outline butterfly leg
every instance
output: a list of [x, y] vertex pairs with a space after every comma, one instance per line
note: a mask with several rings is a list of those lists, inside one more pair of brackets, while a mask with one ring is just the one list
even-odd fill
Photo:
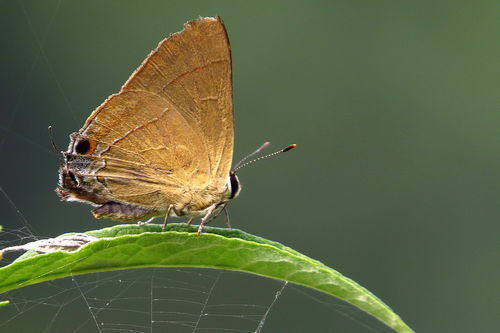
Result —
[[230, 229], [232, 229], [232, 226], [231, 226], [229, 213], [227, 209], [227, 204], [223, 206], [223, 210], [225, 214], [226, 218], [226, 226]]
[[205, 215], [201, 220], [200, 224], [198, 228], [198, 235], [201, 235], [203, 228], [209, 221], [210, 223], [211, 218], [210, 218], [212, 214], [214, 211], [218, 206], [219, 205], [215, 204], [211, 206], [210, 206]]
[[153, 217], [151, 218], [146, 221], [138, 221], [137, 224], [138, 225], [140, 226], [149, 224], [152, 221], [157, 217]]
[[170, 213], [173, 208], [173, 207], [172, 203], [168, 208], [164, 219], [164, 225], [163, 223], [162, 231], [165, 231], [166, 230], [166, 226], [168, 222], [168, 220]]
[[193, 221], [193, 218], [191, 218], [187, 221], [187, 225], [191, 225]]
[[231, 224], [230, 226], [228, 211], [226, 209], [226, 205], [227, 207], [228, 203], [220, 203], [215, 207], [214, 211], [208, 220], [207, 220], [205, 224], [207, 224], [218, 217], [222, 212], [223, 211], [225, 212], [226, 220], [226, 226], [229, 228], [231, 228]]

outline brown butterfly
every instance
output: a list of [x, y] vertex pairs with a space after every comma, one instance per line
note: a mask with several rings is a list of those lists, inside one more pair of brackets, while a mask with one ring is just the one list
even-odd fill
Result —
[[[92, 212], [95, 217], [130, 222], [142, 220], [158, 216], [165, 216], [165, 225], [169, 216], [203, 217], [199, 228], [199, 232], [214, 214], [221, 211], [230, 200], [237, 197], [241, 189], [235, 170], [231, 171], [234, 138], [232, 92], [231, 54], [227, 32], [221, 19], [208, 17], [186, 23], [183, 30], [163, 40], [132, 75], [117, 94], [112, 95], [89, 116], [84, 125], [79, 131], [70, 135], [70, 143], [59, 169], [59, 187], [55, 190], [64, 201], [81, 201], [97, 206]], [[296, 145], [291, 145], [278, 152], [287, 151]]]

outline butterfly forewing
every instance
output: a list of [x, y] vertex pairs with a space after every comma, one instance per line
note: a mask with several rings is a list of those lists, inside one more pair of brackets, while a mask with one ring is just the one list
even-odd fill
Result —
[[[229, 43], [224, 26], [220, 18], [204, 18], [186, 23], [184, 31], [172, 35], [160, 43], [157, 49], [151, 53], [139, 68], [123, 86], [121, 93], [132, 91], [146, 91], [156, 95], [172, 105], [174, 110], [168, 112], [178, 112], [203, 143], [202, 147], [198, 148], [193, 144], [189, 149], [205, 149], [205, 156], [196, 156], [200, 159], [207, 158], [209, 162], [209, 172], [213, 177], [226, 179], [231, 166], [233, 143], [233, 113], [232, 98], [231, 57]], [[100, 114], [98, 110], [88, 118], [87, 124], [91, 124], [94, 116]], [[144, 119], [151, 119], [147, 115]]]

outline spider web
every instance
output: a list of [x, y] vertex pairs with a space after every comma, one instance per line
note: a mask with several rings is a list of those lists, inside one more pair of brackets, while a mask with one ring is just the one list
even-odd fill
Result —
[[[349, 327], [342, 332], [390, 332], [385, 326], [351, 306], [332, 297], [284, 282], [237, 272], [208, 269], [180, 268], [150, 268], [117, 271], [73, 276], [16, 289], [0, 295], [0, 300], [10, 300], [10, 305], [0, 308], [0, 332], [100, 332], [127, 332], [134, 333], [173, 332], [272, 332], [281, 331], [281, 326], [298, 326], [294, 329], [287, 328], [286, 332], [303, 332], [308, 327], [316, 331], [328, 331], [340, 327]], [[23, 225], [18, 228], [3, 230], [0, 234], [0, 248], [19, 245], [44, 238], [33, 234], [27, 221], [4, 190], [0, 187], [0, 192]], [[9, 252], [1, 262], [2, 266], [12, 263], [17, 256]]]
[[[150, 268], [88, 274], [50, 281], [14, 290], [1, 295], [1, 300], [8, 299], [11, 304], [0, 309], [0, 332], [100, 332], [127, 332], [134, 333], [173, 332], [275, 332], [278, 326], [299, 323], [304, 327], [311, 327], [318, 331], [327, 331], [349, 322], [353, 332], [390, 332], [383, 325], [363, 314], [351, 306], [328, 296], [280, 281], [235, 272], [207, 269], [177, 268]], [[30, 232], [28, 227], [23, 226], [17, 229], [4, 230], [0, 235], [0, 248], [22, 244], [29, 241], [41, 239]], [[2, 265], [10, 264], [15, 257], [10, 254], [3, 260]], [[295, 330], [287, 328], [288, 333], [305, 331], [300, 327]], [[248, 293], [249, 285], [252, 291]]]
[[[284, 282], [236, 272], [202, 269], [151, 268], [88, 274], [50, 281], [14, 290], [0, 295], [0, 300], [10, 300], [10, 305], [0, 308], [0, 332], [127, 332], [131, 333], [176, 332], [294, 332], [313, 331], [324, 332], [339, 329], [345, 332], [390, 332], [382, 324], [345, 303], [326, 295]], [[36, 30], [24, 1], [17, 0], [17, 4], [38, 50], [27, 70], [24, 83], [19, 92], [19, 102], [9, 111], [0, 127], [5, 135], [0, 138], [0, 153], [7, 137], [18, 140], [45, 152], [52, 152], [28, 136], [19, 134], [12, 130], [14, 121], [22, 109], [22, 99], [34, 68], [42, 65], [46, 67], [73, 119], [78, 119], [44, 49], [45, 42], [50, 35], [51, 27], [58, 16], [62, 1], [55, 1], [46, 29]], [[0, 249], [50, 237], [38, 234], [0, 182], [0, 198], [2, 221], [15, 221], [13, 226], [5, 228], [0, 233]], [[1, 266], [8, 265], [16, 258], [10, 254], [0, 262]]]

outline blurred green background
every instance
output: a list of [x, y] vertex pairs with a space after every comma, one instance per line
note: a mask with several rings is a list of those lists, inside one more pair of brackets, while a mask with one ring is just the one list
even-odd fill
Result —
[[[79, 129], [91, 111], [118, 88], [162, 38], [181, 29], [184, 22], [202, 16], [221, 15], [227, 27], [233, 53], [235, 124], [235, 161], [268, 140], [277, 148], [295, 142], [299, 149], [239, 172], [244, 188], [239, 198], [229, 207], [234, 227], [280, 242], [321, 261], [362, 284], [388, 304], [417, 332], [490, 332], [498, 330], [499, 152], [499, 1], [111, 1], [0, 1], [0, 153], [0, 185], [22, 215], [15, 211], [4, 194], [0, 201], [0, 223], [10, 230], [23, 227], [25, 217], [36, 236], [52, 236], [71, 231], [83, 231], [111, 225], [111, 221], [94, 220], [87, 205], [60, 202], [53, 191], [57, 181], [58, 157], [51, 152], [46, 126], [54, 125], [56, 144], [66, 149], [68, 134]], [[268, 318], [262, 332], [365, 332], [385, 330], [368, 319], [349, 319], [291, 289], [283, 293]], [[0, 326], [9, 320], [9, 331], [38, 332], [41, 324], [49, 332], [72, 332], [79, 310], [65, 316], [68, 329], [45, 326], [49, 316], [32, 321], [10, 313], [0, 313]], [[257, 293], [266, 280], [238, 275], [224, 279], [229, 287], [218, 292], [220, 297]], [[275, 281], [271, 288], [258, 301], [267, 305], [281, 285]], [[98, 332], [91, 326], [78, 332]]]

